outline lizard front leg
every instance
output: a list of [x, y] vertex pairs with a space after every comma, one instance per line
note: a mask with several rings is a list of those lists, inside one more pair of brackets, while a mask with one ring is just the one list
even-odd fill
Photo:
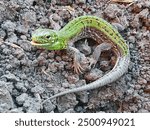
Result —
[[110, 45], [112, 44], [107, 43], [103, 43], [99, 45], [94, 49], [93, 55], [92, 53], [92, 58], [89, 59], [90, 65], [89, 64], [90, 69], [92, 66], [94, 68], [100, 56], [102, 51], [110, 50], [112, 46]]
[[74, 47], [68, 46], [67, 50], [68, 54], [70, 54], [73, 58], [73, 66], [72, 66], [74, 70], [74, 72], [78, 74], [81, 73], [82, 73], [83, 69], [84, 70], [81, 65], [80, 62], [81, 64], [81, 60], [85, 59], [85, 55], [79, 51], [79, 50]]

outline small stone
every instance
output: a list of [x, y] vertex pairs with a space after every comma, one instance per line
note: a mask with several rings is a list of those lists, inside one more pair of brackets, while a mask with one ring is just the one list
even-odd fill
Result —
[[25, 103], [23, 105], [23, 110], [24, 108], [25, 112], [30, 113], [39, 113], [41, 109], [41, 102], [37, 101], [37, 99], [29, 97], [25, 100]]
[[[51, 63], [49, 63], [48, 68], [49, 71], [54, 73], [57, 72], [57, 68], [55, 64], [55, 62]], [[47, 70], [46, 69], [46, 71], [47, 71]]]
[[32, 11], [28, 11], [23, 14], [22, 15], [22, 19], [26, 21], [27, 23], [28, 21], [28, 25], [30, 23], [31, 24], [35, 24], [36, 22], [36, 13]]
[[4, 75], [1, 77], [5, 77], [7, 80], [15, 82], [19, 81], [19, 78], [14, 75], [15, 74], [9, 73]]
[[26, 40], [19, 40], [18, 43], [25, 51], [31, 51], [32, 45], [31, 47], [30, 41]]
[[67, 77], [67, 79], [70, 84], [75, 84], [78, 80], [79, 82], [79, 77], [76, 73], [75, 75], [71, 75]]
[[23, 105], [27, 98], [28, 98], [28, 94], [24, 93], [23, 92], [20, 96], [16, 97], [16, 101], [19, 105]]
[[144, 78], [139, 78], [138, 81], [138, 83], [142, 85], [143, 84], [147, 84], [147, 80], [143, 79]]
[[20, 38], [23, 40], [27, 40], [27, 37], [25, 35], [21, 35]]
[[76, 4], [85, 4], [86, 2], [86, 0], [75, 0]]
[[88, 103], [88, 95], [87, 91], [85, 91], [77, 93], [78, 96], [77, 97], [78, 100], [80, 100], [80, 102], [84, 103]]
[[12, 67], [9, 63], [6, 67], [7, 70], [11, 70], [12, 68]]
[[67, 88], [69, 88], [70, 84], [68, 82], [64, 82], [63, 84], [62, 82], [62, 87]]
[[1, 39], [5, 38], [6, 34], [4, 30], [0, 28], [0, 39]]
[[2, 25], [2, 28], [8, 32], [14, 32], [15, 28], [16, 28], [16, 24], [12, 22], [9, 20], [5, 21]]
[[55, 105], [54, 104], [53, 105], [51, 101], [47, 101], [43, 104], [43, 108], [46, 113], [49, 113], [55, 109]]
[[13, 99], [12, 98], [9, 91], [8, 90], [5, 86], [6, 85], [8, 85], [4, 83], [6, 82], [1, 81], [0, 84], [0, 110], [1, 114], [3, 112], [5, 112], [9, 110], [14, 107]]
[[5, 40], [11, 43], [17, 43], [18, 37], [17, 38], [16, 34], [12, 33], [14, 34], [10, 34], [8, 38]]
[[45, 25], [49, 24], [49, 22], [48, 18], [44, 17], [43, 16], [40, 20], [40, 24], [44, 24], [42, 25], [46, 24]]
[[88, 81], [94, 81], [103, 76], [103, 72], [100, 70], [96, 68], [94, 69], [93, 69], [88, 73], [85, 75], [85, 79]]
[[76, 113], [77, 112], [83, 113], [84, 112], [84, 108], [81, 106], [76, 106], [75, 109]]
[[121, 12], [121, 11], [116, 4], [109, 4], [107, 8], [104, 10], [104, 14], [108, 17], [113, 19], [114, 18], [116, 17], [116, 13]]
[[25, 87], [23, 82], [17, 82], [15, 86], [16, 86], [17, 89], [25, 93], [27, 90]]
[[113, 26], [120, 32], [125, 30], [125, 27], [122, 25], [118, 23], [112, 23]]
[[56, 56], [55, 60], [56, 58], [56, 61], [60, 61], [58, 62], [62, 61], [61, 57], [60, 56]]
[[28, 27], [26, 27], [23, 25], [19, 25], [16, 27], [16, 31], [21, 34], [27, 34], [28, 32]]
[[44, 88], [38, 85], [35, 85], [37, 86], [33, 88], [32, 87], [31, 92], [41, 94], [46, 90]]

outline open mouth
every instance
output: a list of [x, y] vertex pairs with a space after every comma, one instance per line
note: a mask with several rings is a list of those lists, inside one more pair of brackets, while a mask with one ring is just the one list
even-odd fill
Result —
[[50, 45], [48, 43], [44, 43], [44, 44], [39, 42], [31, 41], [31, 43], [30, 41], [31, 45], [42, 47]]
[[40, 44], [40, 43], [33, 41], [31, 41], [31, 43], [32, 45], [36, 45]]

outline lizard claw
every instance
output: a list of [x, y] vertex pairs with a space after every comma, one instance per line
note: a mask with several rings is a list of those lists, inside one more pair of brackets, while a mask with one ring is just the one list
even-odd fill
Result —
[[92, 58], [88, 58], [89, 62], [89, 67], [91, 68], [95, 68], [95, 66], [97, 62], [97, 61]]
[[75, 73], [79, 74], [83, 72], [81, 71], [85, 71], [84, 70], [79, 63], [75, 62], [74, 62], [72, 66], [72, 68], [73, 68]]

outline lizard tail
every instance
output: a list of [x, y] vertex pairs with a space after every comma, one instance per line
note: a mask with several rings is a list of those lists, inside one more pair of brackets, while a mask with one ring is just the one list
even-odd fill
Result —
[[59, 93], [45, 100], [44, 101], [43, 103], [47, 101], [48, 100], [61, 96], [66, 94], [82, 91], [89, 90], [101, 87], [105, 85], [113, 82], [122, 76], [127, 70], [129, 65], [130, 60], [130, 56], [129, 54], [127, 55], [122, 57], [118, 57], [118, 58], [115, 65], [113, 69], [105, 75], [97, 80], [86, 85], [80, 86], [82, 87], [75, 88], [62, 92]]

